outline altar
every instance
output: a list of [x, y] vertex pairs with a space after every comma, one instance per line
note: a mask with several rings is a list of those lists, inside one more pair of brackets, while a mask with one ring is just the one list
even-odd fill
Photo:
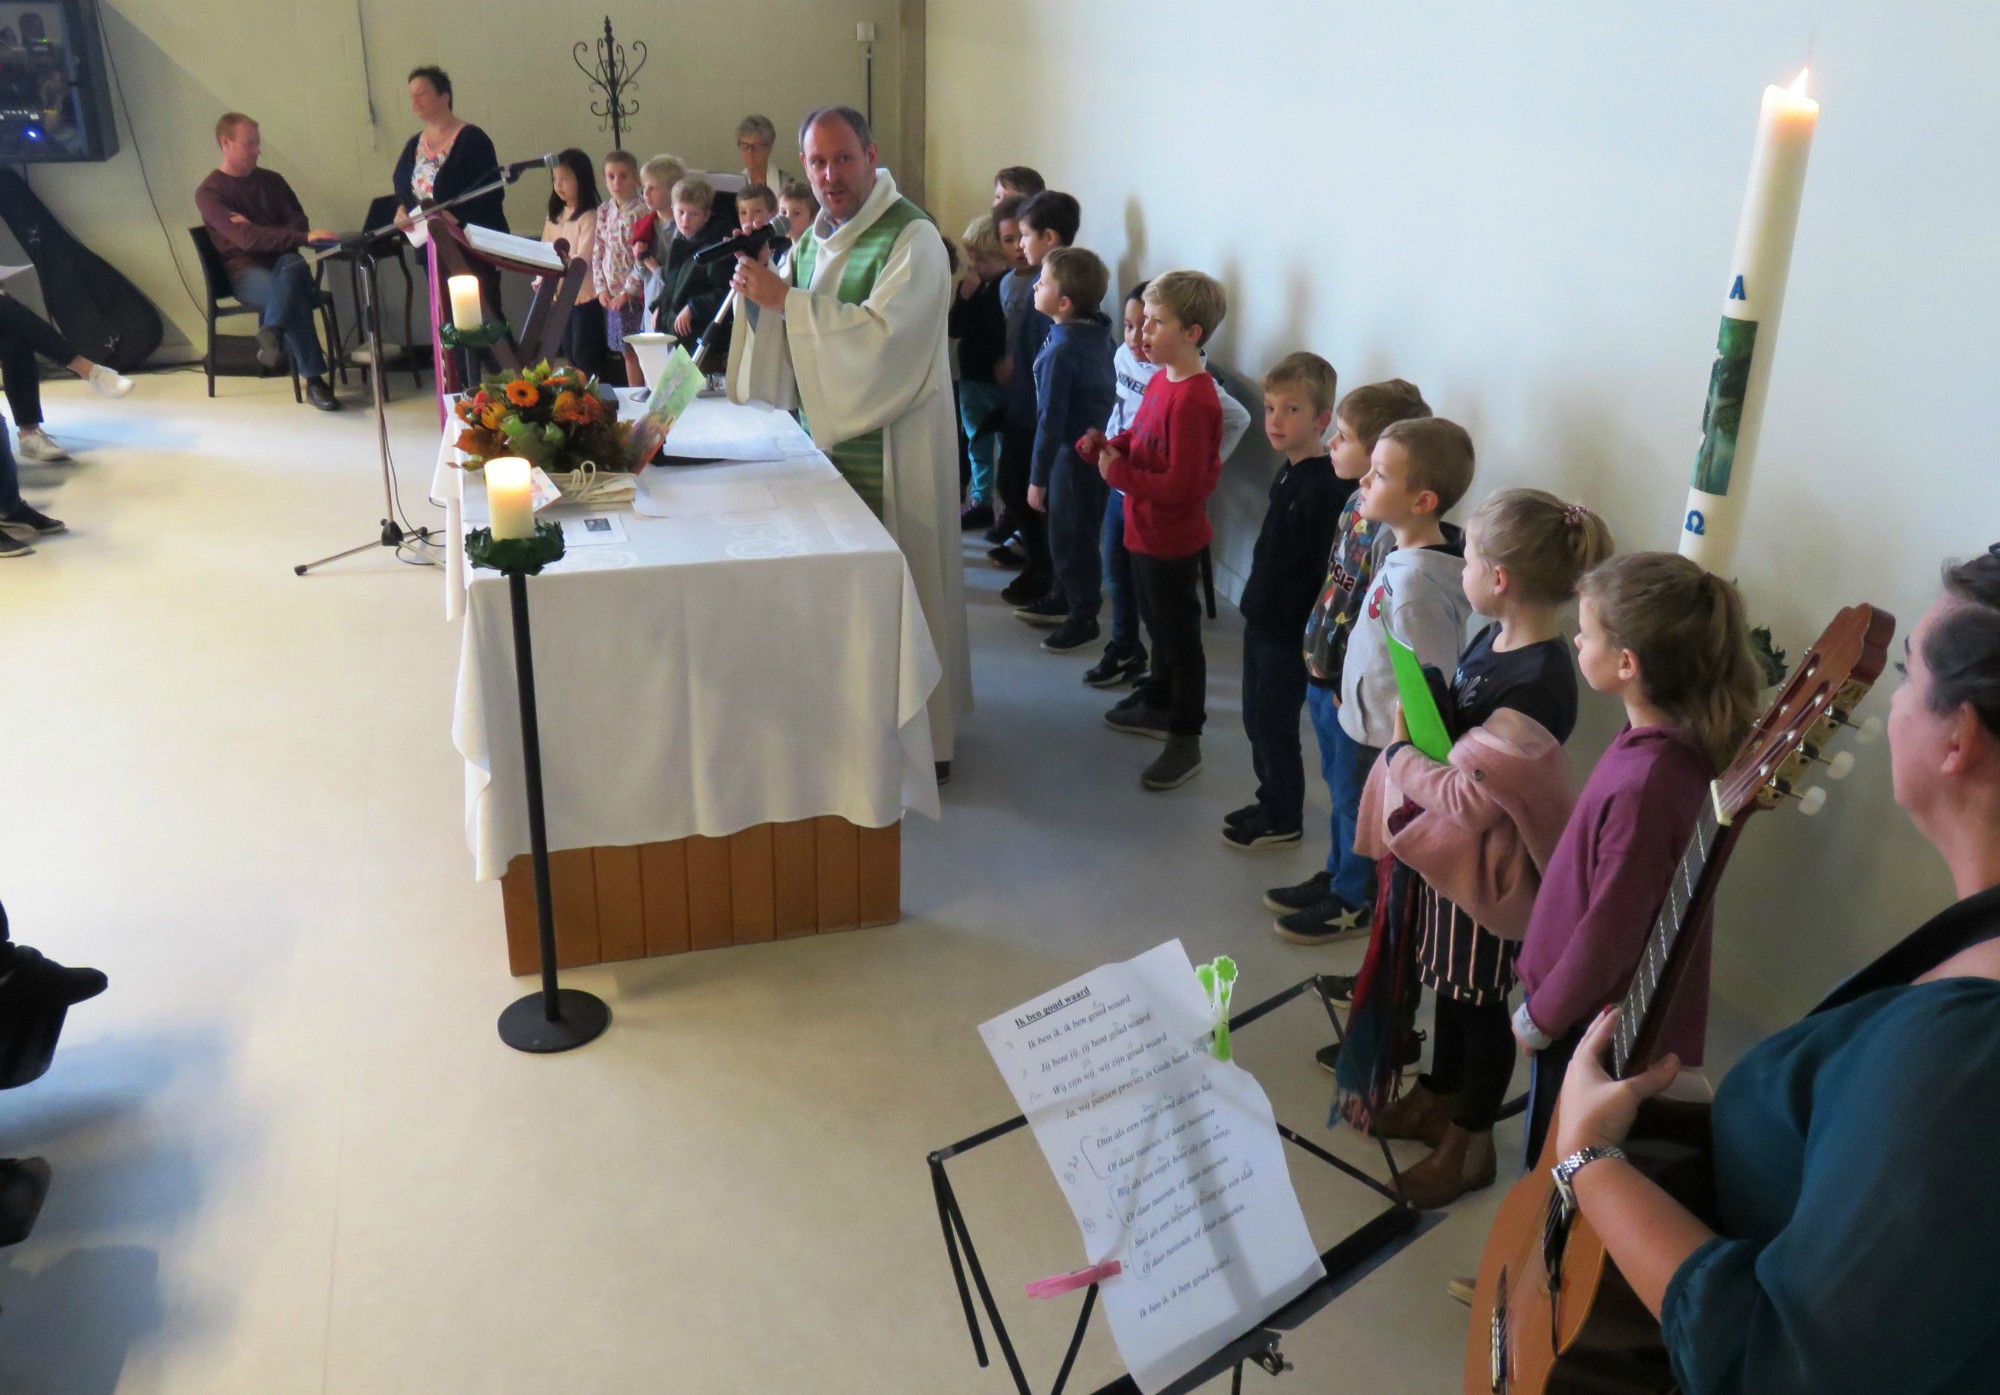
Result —
[[[541, 515], [564, 523], [568, 552], [529, 583], [559, 964], [567, 967], [892, 922], [900, 915], [900, 822], [904, 809], [939, 815], [926, 702], [941, 672], [906, 564], [892, 537], [787, 413], [703, 397], [676, 424], [667, 449], [715, 463], [645, 469], [630, 504], [556, 504]], [[503, 577], [468, 566], [463, 533], [487, 521], [483, 484], [467, 472], [448, 432], [441, 442], [430, 497], [446, 509], [445, 616], [460, 624], [460, 657], [452, 735], [465, 764], [465, 832], [476, 878], [502, 880], [510, 968], [517, 974], [536, 970], [534, 908], [508, 600]]]

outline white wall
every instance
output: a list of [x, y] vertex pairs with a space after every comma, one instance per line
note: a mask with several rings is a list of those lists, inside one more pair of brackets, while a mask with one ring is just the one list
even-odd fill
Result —
[[[438, 62], [453, 76], [459, 113], [490, 133], [503, 161], [575, 145], [601, 155], [612, 143], [588, 109], [593, 93], [570, 57], [573, 42], [599, 39], [607, 11], [625, 44], [644, 39], [652, 49], [635, 89], [640, 109], [626, 131], [626, 145], [641, 157], [670, 150], [702, 168], [736, 171], [735, 126], [751, 110], [770, 115], [780, 130], [774, 162], [797, 174], [795, 126], [809, 108], [829, 102], [863, 103], [864, 67], [855, 21], [878, 23], [874, 104], [885, 157], [900, 163], [898, 0], [855, 0], [836, 9], [806, 0], [732, 0], [728, 5], [592, 0], [431, 0], [421, 3], [356, 0], [113, 0], [102, 8], [106, 36], [132, 121], [120, 120], [120, 155], [106, 164], [34, 168], [32, 186], [73, 232], [142, 287], [172, 322], [168, 341], [201, 344], [201, 314], [175, 275], [176, 261], [198, 296], [200, 274], [185, 229], [199, 220], [191, 195], [216, 161], [212, 126], [224, 110], [242, 110], [260, 120], [265, 162], [290, 180], [315, 224], [353, 230], [373, 196], [390, 192], [393, 164], [416, 125], [407, 108], [404, 75], [417, 64]], [[510, 191], [507, 214], [518, 232], [538, 233], [549, 189], [546, 176], [534, 171]], [[141, 182], [140, 153], [166, 225], [163, 234]]]
[[[931, 0], [928, 170], [933, 204], [948, 227], [985, 208], [995, 167], [1027, 162], [1083, 201], [1083, 242], [1107, 257], [1120, 284], [1181, 264], [1222, 276], [1233, 300], [1217, 356], [1248, 374], [1298, 346], [1329, 356], [1346, 386], [1395, 374], [1417, 381], [1438, 410], [1467, 424], [1481, 449], [1476, 497], [1500, 485], [1539, 484], [1600, 509], [1626, 549], [1671, 547], [1687, 484], [1761, 88], [1793, 77], [1811, 44], [1814, 93], [1823, 104], [1738, 571], [1753, 614], [1797, 655], [1839, 603], [1863, 599], [1894, 609], [1907, 631], [1934, 593], [1937, 563], [2000, 538], [1990, 415], [2000, 291], [1992, 238], [2000, 213], [1991, 142], [2000, 126], [2000, 10], [1976, 4], [1734, 3], [1354, 3], [1350, 0], [1259, 0], [1225, 7], [1182, 0]], [[1724, 893], [1716, 966], [1722, 990], [1767, 1023], [1783, 1019], [1951, 896], [1939, 863], [1891, 803], [1885, 747], [1875, 746], [1817, 821], [1776, 814], [1751, 827]], [[1225, 550], [1238, 565], [1263, 479], [1237, 477], [1219, 510], [1240, 529]], [[1593, 755], [1612, 730], [1601, 703], [1577, 741]]]

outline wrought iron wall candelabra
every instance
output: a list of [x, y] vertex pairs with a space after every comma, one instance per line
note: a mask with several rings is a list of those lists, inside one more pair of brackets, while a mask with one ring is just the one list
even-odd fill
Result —
[[637, 62], [628, 62], [626, 47], [615, 40], [611, 18], [606, 15], [603, 38], [595, 42], [594, 66], [586, 66], [585, 58], [592, 45], [587, 41], [578, 41], [573, 48], [573, 60], [589, 81], [591, 88], [603, 94], [601, 100], [593, 99], [589, 110], [611, 131], [614, 149], [624, 149], [623, 131], [630, 119], [639, 109], [639, 103], [629, 97], [637, 75], [647, 61], [648, 51], [644, 41], [634, 41], [631, 46]]

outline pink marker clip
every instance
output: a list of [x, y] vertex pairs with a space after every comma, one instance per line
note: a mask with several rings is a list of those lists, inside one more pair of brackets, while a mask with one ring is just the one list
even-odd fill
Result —
[[1116, 1259], [1109, 1259], [1104, 1262], [1075, 1271], [1030, 1282], [1025, 1287], [1029, 1298], [1048, 1298], [1088, 1286], [1116, 1276], [1122, 1272], [1122, 1262]]

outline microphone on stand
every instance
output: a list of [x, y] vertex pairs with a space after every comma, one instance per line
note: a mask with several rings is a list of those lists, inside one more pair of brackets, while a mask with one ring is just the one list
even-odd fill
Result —
[[503, 173], [507, 183], [513, 183], [525, 172], [537, 168], [553, 169], [559, 162], [558, 152], [550, 152], [530, 159], [509, 163], [503, 167]]
[[[704, 264], [740, 253], [754, 255], [768, 243], [783, 241], [788, 245], [789, 225], [784, 216], [776, 216], [763, 226], [746, 232], [742, 232], [697, 250], [691, 259], [697, 264]], [[774, 245], [774, 251], [783, 249]]]
[[[788, 221], [780, 215], [760, 228], [736, 235], [697, 251], [691, 259], [696, 263], [712, 262], [722, 255], [743, 252], [752, 254], [767, 245], [774, 255], [790, 248]], [[725, 299], [690, 351], [690, 357], [699, 365], [717, 328], [729, 323], [738, 298], [738, 293], [733, 285]]]

